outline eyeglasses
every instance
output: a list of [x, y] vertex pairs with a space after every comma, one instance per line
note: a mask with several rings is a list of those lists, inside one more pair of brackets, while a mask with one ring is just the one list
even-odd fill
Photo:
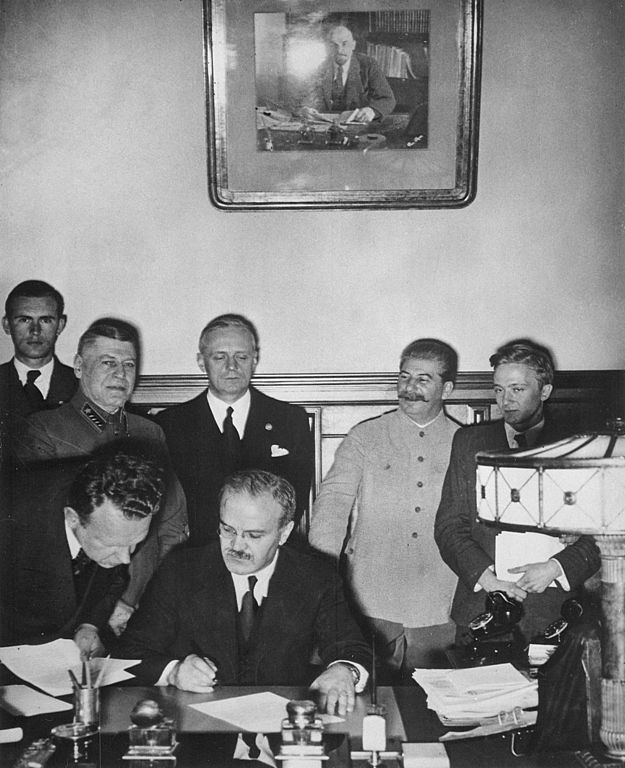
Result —
[[259, 540], [268, 535], [266, 532], [252, 531], [238, 531], [232, 527], [220, 521], [217, 531], [220, 538], [232, 540], [240, 536], [242, 539]]

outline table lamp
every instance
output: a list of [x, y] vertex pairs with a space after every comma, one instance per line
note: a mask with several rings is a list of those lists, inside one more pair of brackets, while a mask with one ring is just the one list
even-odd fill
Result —
[[551, 444], [512, 453], [482, 452], [477, 454], [477, 502], [479, 519], [505, 530], [594, 536], [601, 556], [602, 654], [601, 707], [600, 738], [609, 757], [625, 762], [625, 422], [619, 419], [609, 424], [605, 432], [575, 435]]

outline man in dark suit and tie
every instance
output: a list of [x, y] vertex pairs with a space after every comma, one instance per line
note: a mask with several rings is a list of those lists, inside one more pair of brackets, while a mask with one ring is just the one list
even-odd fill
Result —
[[[246, 470], [228, 477], [220, 496], [219, 542], [172, 553], [158, 570], [121, 640], [121, 656], [143, 660], [133, 671], [140, 684], [173, 685], [186, 691], [210, 692], [217, 679], [225, 685], [308, 685], [319, 694], [321, 708], [331, 713], [337, 707], [340, 714], [353, 710], [355, 692], [363, 689], [371, 654], [348, 608], [334, 564], [319, 555], [292, 550], [285, 544], [293, 527], [295, 496], [293, 487], [284, 479], [262, 470]], [[316, 648], [324, 670], [311, 668], [311, 656]]]
[[[442, 557], [459, 578], [452, 606], [452, 617], [457, 626], [456, 643], [462, 645], [470, 641], [469, 621], [484, 611], [486, 592], [501, 591], [523, 603], [524, 613], [519, 626], [527, 641], [560, 616], [561, 604], [600, 568], [600, 556], [592, 537], [582, 536], [569, 543], [552, 536], [533, 534], [533, 545], [528, 542], [529, 534], [497, 531], [493, 526], [481, 524], [477, 518], [476, 481], [476, 454], [480, 451], [507, 451], [543, 445], [565, 437], [571, 431], [548, 417], [543, 408], [553, 389], [554, 370], [550, 355], [541, 347], [523, 340], [502, 346], [489, 360], [494, 372], [494, 395], [503, 420], [471, 426], [456, 432], [435, 524], [435, 538]], [[506, 572], [498, 572], [497, 559]], [[535, 547], [539, 547], [542, 554], [537, 556]]]
[[306, 413], [302, 408], [268, 397], [249, 385], [259, 360], [259, 341], [255, 326], [244, 316], [233, 314], [217, 316], [207, 324], [200, 336], [197, 360], [200, 368], [208, 377], [208, 389], [190, 401], [167, 409], [158, 415], [157, 420], [165, 434], [173, 466], [185, 492], [191, 543], [197, 545], [216, 538], [219, 519], [218, 495], [225, 477], [238, 469], [256, 468], [270, 471], [287, 479], [294, 486], [297, 496], [297, 522], [307, 508], [313, 469], [313, 442]]
[[0, 520], [0, 546], [1, 592], [0, 641], [2, 645], [45, 642], [61, 637], [72, 638], [85, 653], [102, 651], [101, 635], [127, 581], [127, 566], [134, 551], [148, 534], [153, 514], [157, 511], [163, 492], [163, 469], [154, 461], [129, 448], [108, 446], [91, 459], [77, 458], [35, 467], [17, 477], [10, 504]]
[[56, 341], [66, 325], [63, 297], [56, 289], [44, 281], [30, 280], [18, 284], [7, 296], [2, 324], [6, 334], [11, 336], [14, 348], [14, 358], [0, 366], [0, 414], [10, 423], [33, 412], [57, 407], [70, 400], [79, 385], [72, 368], [62, 364], [54, 354]]
[[355, 51], [356, 42], [350, 29], [342, 25], [335, 25], [328, 31], [326, 42], [328, 50], [328, 57], [317, 73], [313, 91], [308, 98], [309, 103], [301, 111], [304, 117], [315, 118], [320, 113], [347, 113], [340, 116], [354, 122], [367, 123], [390, 114], [395, 107], [396, 100], [392, 90], [383, 72], [375, 59]]

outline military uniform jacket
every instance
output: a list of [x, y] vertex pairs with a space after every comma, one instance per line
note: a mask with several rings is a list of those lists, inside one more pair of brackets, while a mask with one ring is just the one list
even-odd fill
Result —
[[309, 539], [312, 546], [324, 552], [339, 556], [350, 527], [351, 532], [345, 545], [350, 586], [363, 613], [368, 616], [397, 622], [409, 627], [428, 626], [448, 622], [456, 577], [441, 559], [433, 540], [433, 527], [454, 433], [459, 427], [442, 413], [427, 427], [421, 428], [399, 409], [357, 425], [349, 433], [338, 448], [334, 462], [322, 484], [314, 505]]

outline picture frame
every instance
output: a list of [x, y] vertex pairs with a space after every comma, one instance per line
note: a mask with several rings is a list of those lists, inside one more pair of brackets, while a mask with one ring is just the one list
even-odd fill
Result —
[[[209, 196], [213, 204], [223, 210], [456, 208], [468, 205], [476, 196], [483, 0], [291, 0], [204, 0], [204, 37]], [[349, 50], [347, 63], [341, 68], [341, 45]]]

